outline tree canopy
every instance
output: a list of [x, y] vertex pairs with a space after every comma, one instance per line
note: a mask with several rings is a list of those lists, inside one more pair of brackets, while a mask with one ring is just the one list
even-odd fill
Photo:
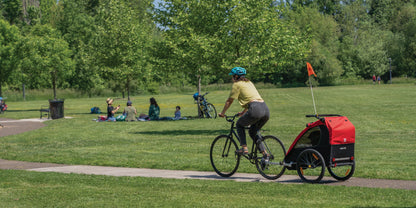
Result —
[[11, 25], [4, 20], [0, 18], [0, 98], [2, 95], [2, 85], [9, 81], [9, 79], [13, 72], [16, 67], [16, 57], [14, 56], [15, 46], [19, 39], [19, 31], [17, 27]]
[[0, 22], [0, 95], [2, 88], [21, 89], [24, 83], [30, 89], [45, 88], [73, 88], [89, 94], [100, 89], [109, 88], [122, 93], [137, 93], [145, 90], [156, 93], [159, 85], [196, 85], [198, 75], [204, 84], [229, 82], [227, 73], [232, 67], [239, 66], [247, 68], [249, 77], [252, 81], [286, 85], [303, 85], [307, 78], [306, 62], [311, 62], [318, 76], [316, 80], [321, 85], [334, 85], [345, 79], [367, 79], [373, 75], [380, 75], [385, 81], [391, 68], [394, 76], [416, 77], [416, 0], [349, 0], [345, 1], [325, 0], [205, 0], [164, 0], [154, 7], [153, 0], [28, 0], [0, 0], [1, 17]]

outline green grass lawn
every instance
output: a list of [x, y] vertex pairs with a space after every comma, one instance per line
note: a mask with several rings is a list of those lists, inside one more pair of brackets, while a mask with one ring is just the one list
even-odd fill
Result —
[[0, 207], [143, 207], [291, 207], [416, 207], [415, 196], [415, 191], [386, 189], [317, 185], [293, 185], [274, 183], [245, 182], [178, 179], [145, 178], [137, 177], [116, 177], [53, 173], [43, 173], [12, 170], [1, 170], [0, 175]]
[[[73, 119], [59, 119], [45, 122], [47, 126], [38, 130], [0, 138], [0, 158], [14, 160], [58, 163], [167, 169], [213, 171], [209, 161], [209, 150], [212, 140], [218, 135], [227, 133], [229, 125], [223, 118], [173, 121], [141, 122], [95, 122], [91, 120], [98, 116], [89, 114], [91, 106], [99, 106], [103, 112], [106, 108], [105, 98], [65, 99], [65, 115]], [[0, 175], [11, 181], [9, 175], [18, 175], [19, 182], [10, 182], [10, 189], [16, 186], [36, 197], [35, 190], [40, 187], [41, 193], [46, 194], [50, 191], [61, 191], [68, 188], [69, 195], [67, 201], [79, 194], [87, 195], [73, 206], [100, 206], [99, 198], [107, 199], [120, 195], [120, 199], [109, 201], [107, 205], [114, 208], [116, 201], [126, 199], [127, 203], [119, 207], [125, 207], [139, 199], [152, 201], [145, 205], [167, 206], [178, 201], [175, 205], [223, 207], [223, 204], [215, 202], [217, 198], [234, 206], [252, 206], [265, 200], [272, 202], [269, 206], [283, 207], [293, 203], [294, 207], [305, 204], [309, 207], [338, 205], [343, 206], [416, 206], [410, 199], [415, 198], [415, 191], [342, 187], [331, 187], [319, 185], [291, 185], [255, 183], [251, 184], [221, 181], [170, 180], [137, 178], [120, 178], [42, 173], [30, 173], [23, 171], [0, 171]], [[416, 120], [416, 86], [412, 84], [372, 85], [325, 87], [314, 88], [317, 110], [319, 114], [330, 113], [346, 115], [356, 127], [356, 144], [355, 148], [356, 168], [355, 177], [416, 180], [416, 142], [415, 138]], [[307, 122], [313, 122], [314, 118], [305, 118], [305, 114], [314, 114], [310, 88], [292, 88], [290, 89], [265, 89], [259, 90], [271, 110], [271, 118], [264, 128], [264, 134], [271, 134], [280, 137], [287, 149]], [[173, 116], [176, 105], [181, 105], [182, 116], [196, 116], [196, 106], [193, 102], [192, 93], [187, 94], [154, 95], [161, 108], [161, 116]], [[39, 117], [39, 109], [46, 101], [8, 102], [9, 110], [0, 116], [15, 119]], [[213, 91], [206, 97], [220, 111], [228, 95], [229, 91]], [[139, 113], [146, 113], [149, 105], [149, 96], [135, 96], [132, 100]], [[245, 161], [240, 166], [238, 172], [256, 172], [255, 167]], [[159, 190], [155, 195], [143, 194], [149, 187], [143, 189], [142, 183]], [[237, 102], [227, 111], [230, 115], [241, 110]], [[0, 197], [7, 198], [8, 186], [0, 186]], [[185, 197], [173, 194], [173, 199], [165, 196], [175, 191], [191, 197]], [[46, 175], [53, 178], [43, 184], [36, 184]], [[362, 200], [356, 204], [347, 198], [347, 194]], [[127, 99], [116, 99], [115, 104], [125, 106]], [[76, 191], [70, 183], [78, 184], [86, 189]], [[249, 193], [241, 193], [247, 186], [254, 190]], [[157, 196], [164, 199], [159, 204], [152, 198]], [[16, 192], [17, 198], [23, 199], [25, 195]], [[6, 206], [15, 206], [14, 201], [8, 201]], [[197, 195], [205, 187], [214, 187]], [[331, 199], [333, 193], [337, 193], [337, 200]], [[296, 171], [286, 171], [285, 174], [296, 174]], [[242, 202], [245, 197], [249, 197], [249, 202]], [[325, 197], [316, 199], [316, 195]], [[271, 192], [264, 196], [266, 190]], [[63, 204], [50, 205], [58, 207]], [[59, 178], [68, 182], [61, 182]]]

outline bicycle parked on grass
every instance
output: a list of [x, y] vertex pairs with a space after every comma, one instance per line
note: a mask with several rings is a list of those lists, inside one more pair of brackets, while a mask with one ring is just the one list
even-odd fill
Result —
[[[195, 93], [193, 96], [195, 102], [199, 107], [199, 109], [202, 115], [202, 117], [211, 118], [216, 118], [217, 116], [217, 112], [213, 104], [209, 103], [205, 97], [209, 92], [204, 93], [206, 94], [200, 95], [198, 94], [200, 93]], [[198, 96], [199, 98], [199, 104], [198, 101]]]
[[257, 142], [253, 142], [251, 150], [248, 155], [241, 155], [237, 153], [238, 148], [237, 143], [239, 140], [238, 134], [236, 133], [235, 120], [238, 116], [238, 114], [231, 116], [225, 116], [227, 121], [231, 123], [230, 131], [228, 135], [221, 135], [215, 138], [211, 146], [210, 153], [210, 158], [211, 164], [217, 174], [223, 177], [230, 177], [236, 172], [239, 166], [241, 157], [245, 158], [253, 164], [255, 164], [257, 169], [262, 176], [268, 179], [273, 180], [278, 178], [285, 172], [285, 167], [281, 164], [285, 157], [286, 153], [283, 143], [276, 137], [271, 135], [263, 136], [260, 135], [261, 139], [266, 151], [269, 155], [269, 160], [265, 161], [258, 145]]

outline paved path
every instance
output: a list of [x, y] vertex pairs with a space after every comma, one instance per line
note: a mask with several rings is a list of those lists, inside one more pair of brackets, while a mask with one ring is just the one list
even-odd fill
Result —
[[[4, 160], [0, 159], [0, 169], [16, 169], [40, 172], [48, 172], [71, 173], [95, 175], [120, 176], [141, 177], [171, 178], [174, 179], [190, 179], [213, 180], [231, 180], [243, 182], [273, 182], [289, 184], [302, 184], [302, 182], [297, 175], [284, 175], [277, 180], [268, 180], [257, 174], [253, 174], [237, 173], [231, 177], [227, 178], [220, 177], [214, 172], [192, 171], [170, 170], [135, 168], [111, 167], [79, 165], [68, 165], [45, 163], [36, 163], [17, 161]], [[342, 182], [337, 181], [330, 177], [324, 177], [321, 183], [326, 185], [343, 186], [352, 186], [376, 188], [390, 188], [397, 189], [416, 190], [416, 181], [391, 180], [379, 179], [371, 179], [357, 178], [353, 177], [346, 181]]]
[[38, 129], [45, 126], [46, 125], [42, 123], [48, 119], [26, 119], [16, 120], [4, 118], [0, 118], [0, 137], [12, 135], [24, 132], [33, 130]]
[[[119, 176], [142, 177], [172, 178], [177, 179], [190, 179], [213, 180], [231, 180], [245, 182], [270, 182], [290, 184], [302, 184], [302, 182], [297, 175], [284, 175], [277, 180], [273, 180], [273, 181], [265, 179], [259, 174], [253, 174], [237, 173], [229, 178], [224, 178], [217, 175], [214, 171], [210, 172], [194, 171], [166, 170], [137, 168], [110, 167], [79, 165], [69, 165], [46, 163], [38, 163], [18, 161], [13, 161], [0, 159], [0, 169], [13, 169], [42, 172], [49, 172], [72, 173], [98, 175]], [[416, 181], [393, 180], [377, 179], [371, 179], [357, 178], [353, 177], [346, 181], [342, 182], [337, 181], [330, 177], [324, 177], [322, 183], [326, 185], [345, 186], [351, 186], [377, 188], [390, 188], [397, 189], [416, 190]], [[0, 123], [3, 127], [0, 127], [0, 137], [19, 133], [40, 128], [44, 126], [42, 122], [46, 120], [35, 119], [13, 120], [0, 118]]]

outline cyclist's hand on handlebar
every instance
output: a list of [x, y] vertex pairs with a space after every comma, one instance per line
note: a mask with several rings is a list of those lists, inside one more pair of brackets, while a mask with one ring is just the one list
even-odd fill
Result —
[[225, 114], [219, 113], [218, 116], [223, 117], [225, 117]]

